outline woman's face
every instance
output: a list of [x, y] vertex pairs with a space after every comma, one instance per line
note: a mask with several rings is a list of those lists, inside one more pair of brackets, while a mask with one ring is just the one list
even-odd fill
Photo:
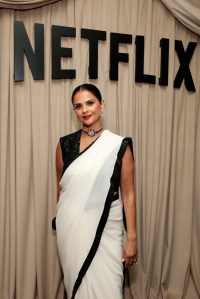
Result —
[[98, 129], [101, 125], [101, 115], [103, 111], [104, 107], [104, 103], [103, 101], [99, 102], [99, 100], [90, 92], [86, 90], [81, 90], [75, 94], [73, 101], [73, 104], [74, 110], [78, 120], [82, 123], [83, 126], [87, 127], [91, 127], [94, 129]]

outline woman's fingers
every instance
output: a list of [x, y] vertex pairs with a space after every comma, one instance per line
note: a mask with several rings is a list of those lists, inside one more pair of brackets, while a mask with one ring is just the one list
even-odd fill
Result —
[[132, 267], [136, 262], [137, 264], [137, 254], [136, 254], [132, 257], [125, 257], [123, 260], [124, 264], [125, 262], [125, 267], [128, 268]]

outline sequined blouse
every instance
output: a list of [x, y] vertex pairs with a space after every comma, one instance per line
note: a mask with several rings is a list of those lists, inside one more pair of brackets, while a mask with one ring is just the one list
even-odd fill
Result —
[[[60, 138], [60, 142], [62, 153], [62, 157], [64, 165], [63, 168], [63, 174], [65, 171], [71, 163], [88, 149], [97, 139], [94, 140], [84, 151], [80, 152], [80, 144], [81, 130], [78, 130], [78, 131]], [[118, 194], [120, 182], [120, 176], [123, 156], [128, 145], [129, 145], [132, 152], [133, 154], [133, 150], [132, 139], [129, 137], [127, 137], [122, 140], [122, 143], [119, 151], [117, 157], [116, 166], [114, 170], [114, 179], [115, 177], [113, 189], [115, 193], [114, 200], [118, 198]]]
[[[64, 165], [63, 168], [63, 174], [65, 171], [71, 163], [88, 149], [97, 139], [88, 146], [84, 151], [80, 152], [80, 144], [81, 130], [80, 130], [73, 133], [60, 138], [60, 142], [62, 153], [62, 157]], [[119, 194], [120, 176], [123, 156], [128, 145], [129, 145], [133, 155], [133, 150], [132, 139], [129, 137], [125, 137], [122, 141], [115, 165], [113, 175], [114, 178], [113, 183], [114, 181], [112, 188], [114, 193], [111, 196], [111, 201], [119, 198]], [[52, 221], [52, 227], [55, 231], [56, 229], [56, 216]], [[126, 222], [124, 210], [123, 211], [123, 215], [124, 225], [126, 229]]]

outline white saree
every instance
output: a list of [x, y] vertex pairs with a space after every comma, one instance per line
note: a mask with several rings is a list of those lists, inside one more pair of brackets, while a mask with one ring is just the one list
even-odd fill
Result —
[[123, 138], [110, 132], [111, 131], [105, 130], [98, 139], [77, 158], [75, 159], [65, 171], [60, 182], [61, 190], [59, 201], [57, 205], [56, 227], [57, 235], [57, 242], [61, 265], [63, 270], [65, 287], [68, 295], [68, 299], [122, 299], [123, 270], [122, 259], [123, 216], [121, 199], [113, 200], [109, 200], [114, 196], [112, 187], [112, 183], [114, 168], [116, 164], [117, 157]]

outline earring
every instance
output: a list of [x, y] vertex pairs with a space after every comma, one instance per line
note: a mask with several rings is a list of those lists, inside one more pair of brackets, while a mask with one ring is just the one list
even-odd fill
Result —
[[104, 111], [102, 111], [101, 114], [102, 118], [104, 114]]

